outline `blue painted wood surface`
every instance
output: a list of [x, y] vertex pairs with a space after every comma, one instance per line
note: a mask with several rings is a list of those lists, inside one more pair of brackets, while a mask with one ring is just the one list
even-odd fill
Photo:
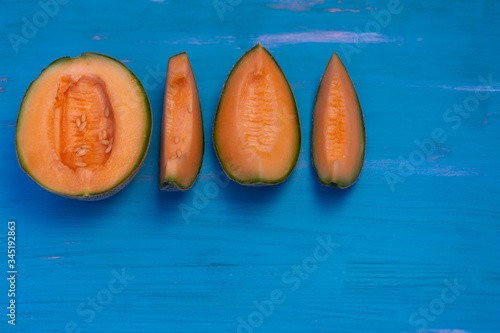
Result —
[[[500, 332], [499, 106], [500, 102], [500, 2], [492, 0], [464, 1], [382, 1], [364, 0], [360, 2], [311, 0], [241, 1], [61, 1], [57, 7], [46, 7], [35, 1], [1, 1], [0, 6], [0, 143], [0, 237], [1, 268], [7, 271], [7, 220], [17, 221], [17, 326], [7, 325], [7, 280], [0, 281], [0, 332], [418, 332]], [[17, 110], [27, 85], [54, 59], [90, 51], [108, 54], [127, 64], [146, 86], [155, 118], [152, 140], [144, 165], [132, 183], [114, 197], [98, 202], [79, 202], [61, 198], [42, 189], [22, 172], [16, 160], [14, 141]], [[234, 62], [257, 41], [270, 49], [290, 81], [299, 107], [303, 141], [299, 162], [291, 177], [281, 185], [263, 188], [245, 188], [224, 178], [211, 144], [211, 128], [221, 88]], [[332, 52], [339, 52], [356, 86], [364, 112], [367, 134], [365, 167], [356, 185], [345, 191], [320, 186], [311, 165], [310, 142], [312, 106], [318, 83]], [[187, 50], [198, 81], [205, 125], [206, 147], [203, 168], [195, 187], [187, 193], [162, 193], [158, 189], [159, 130], [167, 57]], [[415, 139], [428, 143], [434, 133], [447, 138], [441, 143], [418, 148]], [[402, 167], [409, 158], [414, 164], [409, 170]], [[187, 221], [181, 210], [189, 208], [191, 213]], [[317, 247], [326, 242], [336, 243], [330, 247]], [[29, 22], [38, 25], [29, 31]]]

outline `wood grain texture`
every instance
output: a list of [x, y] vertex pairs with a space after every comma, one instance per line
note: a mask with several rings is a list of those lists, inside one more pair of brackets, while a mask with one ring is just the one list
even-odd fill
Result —
[[[212, 1], [70, 1], [62, 5], [15, 51], [9, 41], [9, 32], [23, 37], [22, 27], [43, 9], [37, 1], [1, 1], [0, 6], [0, 128], [0, 215], [0, 254], [7, 262], [7, 220], [17, 221], [17, 326], [12, 328], [2, 314], [0, 332], [64, 332], [73, 325], [82, 332], [417, 332], [500, 332], [500, 230], [499, 185], [500, 139], [499, 135], [500, 77], [500, 2], [492, 0], [400, 1], [402, 10], [377, 24], [373, 14], [387, 9], [388, 1], [222, 1], [227, 11], [219, 16]], [[14, 142], [16, 113], [26, 88], [51, 61], [65, 55], [75, 56], [88, 51], [106, 53], [126, 63], [144, 84], [151, 101], [154, 123], [152, 142], [144, 164], [135, 180], [119, 194], [100, 202], [78, 202], [60, 198], [42, 189], [22, 172], [16, 160]], [[211, 144], [213, 118], [222, 86], [234, 62], [256, 42], [261, 42], [275, 57], [293, 87], [301, 119], [302, 147], [298, 165], [287, 181], [275, 187], [246, 188], [224, 178]], [[315, 92], [328, 60], [334, 51], [338, 52], [353, 79], [364, 112], [367, 137], [365, 165], [358, 183], [344, 191], [320, 186], [312, 167], [310, 152], [311, 117]], [[206, 147], [201, 175], [192, 190], [185, 193], [161, 193], [158, 188], [159, 132], [167, 57], [187, 50], [197, 79], [204, 116]], [[391, 190], [386, 178], [388, 171], [398, 176], [400, 159], [418, 158], [416, 140], [430, 139], [437, 128], [448, 137]], [[255, 303], [269, 300], [274, 289], [283, 293], [269, 316], [259, 314]], [[313, 261], [319, 238], [338, 244], [315, 266]], [[464, 102], [470, 103], [467, 118], [451, 122], [447, 110]], [[484, 98], [474, 107], [475, 90], [489, 74], [494, 82], [481, 88]], [[0, 284], [2, 307], [7, 304], [7, 283], [4, 278]], [[135, 278], [110, 286], [122, 271]], [[304, 262], [311, 273], [295, 271]], [[188, 222], [181, 212], [189, 207], [191, 214]], [[447, 284], [459, 283], [454, 295]]]

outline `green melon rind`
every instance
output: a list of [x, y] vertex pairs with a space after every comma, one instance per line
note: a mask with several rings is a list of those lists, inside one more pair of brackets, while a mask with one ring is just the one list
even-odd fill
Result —
[[118, 192], [122, 189], [132, 180], [139, 170], [146, 156], [151, 138], [152, 124], [152, 113], [148, 96], [144, 88], [139, 80], [136, 76], [128, 67], [118, 60], [107, 55], [92, 52], [88, 52], [76, 57], [65, 56], [54, 61], [41, 71], [40, 75], [33, 81], [29, 85], [23, 97], [20, 107], [16, 123], [16, 128], [22, 123], [25, 103], [30, 94], [31, 90], [35, 87], [38, 80], [43, 76], [44, 72], [49, 72], [54, 66], [63, 64], [81, 57], [104, 57], [121, 65], [123, 69], [127, 71], [130, 76], [135, 82], [143, 97], [144, 109], [146, 116], [146, 129], [145, 136], [142, 148], [143, 153], [142, 158], [137, 161], [130, 174], [125, 177], [117, 183], [117, 185], [105, 191], [99, 192], [82, 193], [74, 195], [69, 195], [55, 190], [44, 184], [30, 173], [23, 159], [19, 149], [17, 131], [16, 131], [15, 142], [17, 159], [21, 168], [25, 173], [42, 187], [51, 192], [63, 197], [85, 201], [92, 201], [104, 199]]
[[168, 177], [160, 181], [160, 190], [167, 191], [184, 191], [190, 189], [194, 184], [197, 178], [196, 176], [192, 181], [191, 181], [186, 184], [182, 184], [176, 179], [172, 177]]
[[322, 177], [319, 173], [315, 156], [316, 156], [313, 136], [314, 130], [314, 112], [316, 112], [318, 97], [326, 72], [326, 68], [322, 77], [316, 94], [313, 112], [313, 117], [311, 133], [311, 150], [313, 163], [313, 167], [315, 168], [317, 176], [320, 181], [320, 183], [326, 186], [344, 189], [354, 184], [360, 176], [364, 162], [366, 139], [366, 134], [364, 122], [364, 118], [358, 96], [354, 86], [345, 66], [338, 55], [335, 52], [330, 59], [326, 67], [327, 69], [329, 66], [331, 61], [336, 57], [339, 61], [346, 73], [358, 105], [358, 110], [361, 123], [360, 133], [362, 136], [362, 142], [360, 162], [359, 161], [358, 166], [354, 171], [349, 179], [332, 179], [329, 177]]
[[[203, 162], [205, 145], [204, 130], [201, 102], [199, 97], [199, 93], [195, 75], [192, 69], [192, 73], [198, 98], [199, 107], [201, 115], [201, 127], [203, 132], [202, 135], [203, 140], [202, 141], [202, 154], [198, 169], [195, 175], [192, 180], [186, 184], [182, 184], [176, 179], [172, 177], [168, 177], [164, 179], [160, 179], [160, 190], [169, 191], [184, 191], [190, 189], [194, 184], [201, 170]], [[185, 51], [170, 57], [169, 59], [185, 54], [188, 55]], [[190, 61], [188, 57], [188, 61], [190, 64], [191, 69], [193, 68]], [[160, 167], [161, 169], [161, 161], [159, 161]]]
[[[300, 121], [296, 101], [293, 92], [287, 79], [283, 71], [271, 53], [259, 43], [258, 43], [239, 58], [231, 70], [224, 84], [217, 108], [213, 129], [213, 139], [215, 151], [218, 159], [224, 171], [229, 178], [242, 185], [251, 185], [255, 186], [266, 185], [273, 185], [281, 183], [288, 178], [297, 164], [300, 152], [301, 142], [301, 136]], [[296, 152], [293, 158], [289, 169], [285, 175], [277, 179], [272, 179], [258, 178], [242, 180], [237, 177], [231, 172], [231, 168], [223, 161], [219, 154], [217, 141], [215, 135], [217, 128], [217, 117], [221, 103], [225, 93], [226, 87], [230, 84], [230, 80], [234, 71], [242, 61], [247, 56], [259, 48], [265, 51], [272, 59], [280, 71], [287, 85], [291, 98], [293, 101], [293, 109], [296, 120], [297, 138], [296, 145]]]

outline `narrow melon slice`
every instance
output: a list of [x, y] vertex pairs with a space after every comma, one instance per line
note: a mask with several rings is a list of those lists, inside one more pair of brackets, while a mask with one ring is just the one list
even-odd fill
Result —
[[338, 55], [334, 53], [328, 64], [319, 86], [316, 98], [313, 114], [312, 141], [312, 153], [313, 163], [321, 184], [333, 187], [346, 188], [352, 185], [359, 176], [364, 162], [365, 146], [366, 142], [363, 116], [355, 88], [345, 68]]
[[217, 110], [214, 124], [213, 135], [214, 146], [219, 160], [226, 174], [233, 180], [244, 185], [272, 185], [283, 181], [289, 176], [297, 162], [301, 143], [299, 118], [295, 101], [292, 91], [284, 74], [270, 53], [262, 45], [257, 44], [240, 58], [231, 71], [224, 86]]
[[146, 155], [150, 141], [152, 117], [149, 101], [146, 92], [137, 77], [124, 65], [116, 59], [101, 54], [85, 53], [75, 58], [63, 57], [50, 64], [28, 88], [21, 104], [17, 120], [16, 137], [16, 148], [19, 164], [24, 171], [43, 187], [62, 196], [83, 200], [95, 200], [105, 198], [117, 192], [129, 182], [138, 171]]
[[165, 89], [162, 125], [160, 160], [160, 190], [187, 190], [193, 185], [201, 169], [204, 149], [204, 135], [202, 113], [196, 82], [187, 54], [184, 52], [169, 58]]

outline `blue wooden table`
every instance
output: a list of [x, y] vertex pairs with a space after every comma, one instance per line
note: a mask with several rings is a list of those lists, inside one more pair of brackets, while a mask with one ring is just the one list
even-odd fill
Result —
[[[500, 90], [500, 3], [494, 0], [456, 1], [365, 0], [361, 1], [286, 0], [132, 1], [59, 0], [23, 1], [0, 1], [0, 160], [0, 251], [2, 276], [7, 277], [8, 221], [16, 221], [16, 326], [7, 323], [9, 280], [0, 279], [0, 332], [428, 332], [453, 333], [500, 332], [500, 147], [499, 122]], [[17, 110], [27, 87], [52, 60], [66, 55], [75, 56], [88, 51], [106, 53], [126, 63], [144, 84], [151, 102], [154, 120], [152, 140], [144, 165], [133, 182], [117, 195], [100, 202], [79, 202], [61, 198], [42, 189], [22, 172], [16, 160], [14, 141]], [[297, 166], [287, 181], [275, 187], [248, 188], [227, 180], [216, 158], [211, 142], [213, 118], [223, 83], [236, 60], [258, 41], [271, 51], [288, 77], [297, 101], [302, 129], [302, 148]], [[328, 60], [335, 50], [343, 59], [357, 89], [364, 112], [367, 135], [365, 166], [356, 185], [342, 191], [320, 186], [311, 165], [310, 147], [312, 107], [318, 83]], [[202, 172], [193, 189], [184, 193], [162, 193], [158, 189], [159, 130], [167, 57], [187, 50], [197, 79], [203, 109], [206, 145]]]

